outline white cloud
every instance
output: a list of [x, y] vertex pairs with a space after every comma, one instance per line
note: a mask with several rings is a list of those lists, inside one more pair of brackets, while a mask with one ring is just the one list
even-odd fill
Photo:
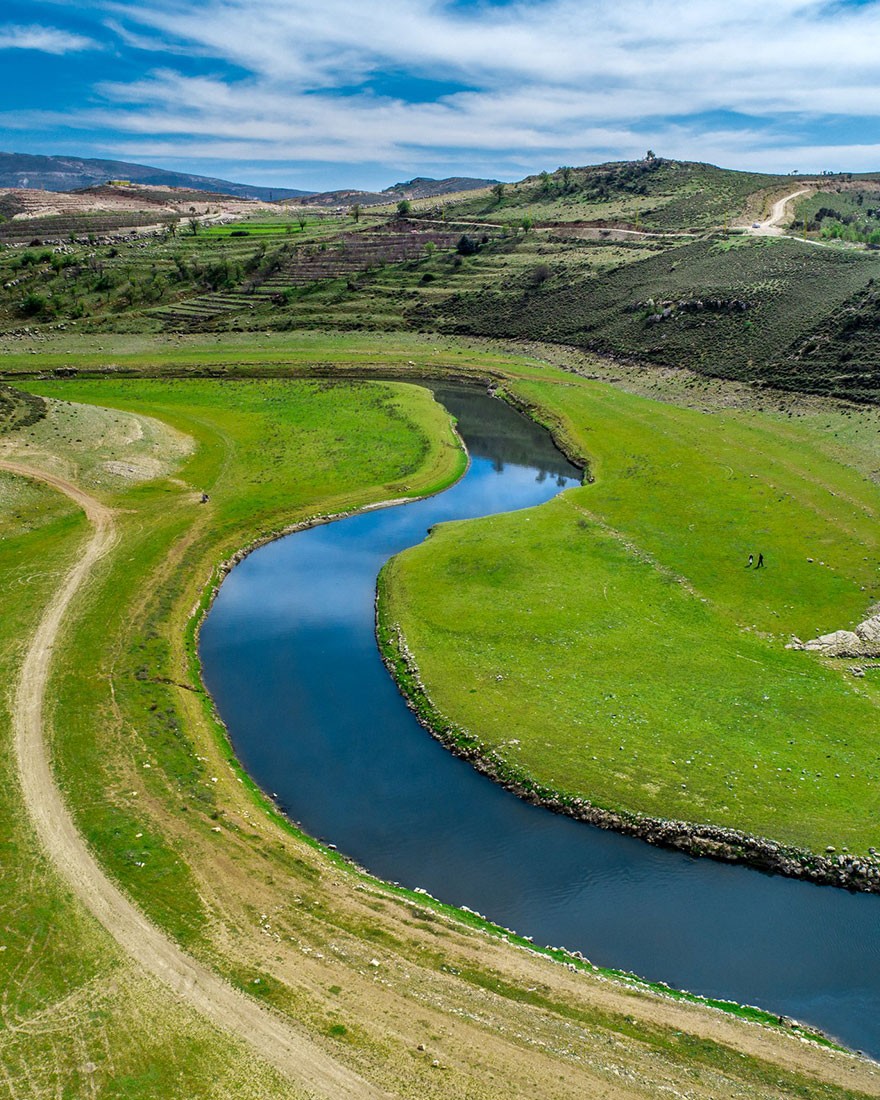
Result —
[[9, 49], [18, 49], [33, 50], [58, 55], [100, 48], [96, 42], [87, 37], [56, 28], [37, 26], [7, 26], [0, 26], [0, 50]]
[[[544, 167], [640, 155], [649, 144], [663, 155], [773, 170], [877, 167], [876, 146], [880, 139], [880, 2], [827, 4], [819, 0], [680, 0], [675, 6], [656, 0], [527, 0], [462, 7], [443, 0], [388, 0], [368, 12], [359, 0], [94, 0], [124, 47], [155, 52], [156, 71], [95, 87], [103, 106], [69, 111], [55, 125], [122, 135], [115, 147], [137, 157], [201, 158], [240, 162], [408, 165], [417, 173], [427, 165], [447, 164], [451, 170], [519, 174]], [[405, 77], [439, 82], [453, 90], [428, 102], [407, 101]], [[227, 75], [193, 77], [183, 58], [197, 58]], [[836, 118], [862, 119], [859, 138], [852, 127], [824, 143]]]

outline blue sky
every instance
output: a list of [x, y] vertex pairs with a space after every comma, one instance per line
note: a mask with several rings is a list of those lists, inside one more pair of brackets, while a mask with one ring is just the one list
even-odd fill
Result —
[[380, 187], [417, 175], [472, 175], [514, 179], [545, 169], [641, 156], [649, 146], [662, 156], [768, 171], [880, 170], [880, 0], [666, 0], [383, 0], [381, 7], [356, 0], [131, 0], [3, 0], [0, 21], [0, 150], [131, 160], [254, 183], [305, 188]]

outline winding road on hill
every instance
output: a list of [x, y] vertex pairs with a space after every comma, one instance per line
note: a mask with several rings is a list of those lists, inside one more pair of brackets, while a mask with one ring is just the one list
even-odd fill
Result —
[[750, 235], [761, 236], [780, 236], [784, 235], [781, 224], [785, 219], [788, 204], [802, 195], [810, 193], [814, 188], [802, 188], [783, 197], [773, 204], [768, 218], [761, 222], [756, 222], [746, 230]]
[[130, 957], [213, 1023], [250, 1043], [260, 1056], [295, 1083], [323, 1097], [374, 1100], [387, 1095], [329, 1057], [320, 1048], [263, 1007], [248, 998], [182, 950], [143, 915], [101, 869], [78, 830], [53, 776], [43, 717], [44, 703], [53, 653], [69, 607], [98, 564], [111, 550], [118, 539], [112, 510], [68, 481], [43, 471], [14, 462], [0, 461], [0, 469], [42, 482], [63, 493], [83, 509], [93, 532], [45, 609], [24, 658], [13, 701], [12, 722], [14, 746], [25, 805], [39, 837], [60, 875]]

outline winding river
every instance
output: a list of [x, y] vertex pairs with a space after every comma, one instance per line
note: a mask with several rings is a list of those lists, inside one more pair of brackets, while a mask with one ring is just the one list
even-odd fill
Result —
[[473, 390], [436, 386], [435, 395], [456, 417], [473, 461], [463, 480], [437, 497], [353, 516], [285, 537], [252, 553], [228, 575], [202, 628], [200, 644], [205, 679], [245, 768], [291, 817], [377, 875], [471, 908], [542, 943], [579, 950], [593, 961], [706, 995], [749, 1003], [813, 1024], [846, 1043], [880, 1058], [880, 897], [855, 894], [669, 852], [532, 807], [489, 781], [436, 743], [413, 718], [380, 660], [374, 637], [375, 578], [385, 559], [422, 540], [434, 523], [535, 506], [580, 481], [580, 475], [554, 447], [547, 434], [499, 401]]

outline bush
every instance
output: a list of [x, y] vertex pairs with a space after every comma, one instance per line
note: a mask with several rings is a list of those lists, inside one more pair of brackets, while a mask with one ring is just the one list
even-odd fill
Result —
[[24, 299], [21, 304], [20, 309], [22, 314], [27, 317], [31, 317], [46, 313], [48, 304], [47, 300], [44, 296], [34, 292], [30, 292]]

